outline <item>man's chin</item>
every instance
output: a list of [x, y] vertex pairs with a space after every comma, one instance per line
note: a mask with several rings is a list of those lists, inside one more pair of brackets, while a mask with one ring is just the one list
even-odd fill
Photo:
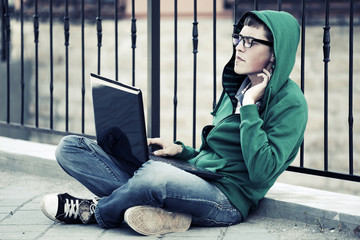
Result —
[[239, 75], [246, 74], [242, 71], [241, 71], [235, 67], [234, 68], [234, 72]]

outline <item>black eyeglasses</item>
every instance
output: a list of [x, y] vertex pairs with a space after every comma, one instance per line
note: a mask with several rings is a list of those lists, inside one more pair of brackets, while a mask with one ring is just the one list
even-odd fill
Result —
[[232, 34], [232, 37], [234, 46], [237, 46], [242, 40], [243, 42], [243, 46], [246, 48], [251, 48], [254, 41], [268, 46], [273, 47], [273, 42], [268, 41], [254, 38], [253, 37], [243, 36], [240, 34]]

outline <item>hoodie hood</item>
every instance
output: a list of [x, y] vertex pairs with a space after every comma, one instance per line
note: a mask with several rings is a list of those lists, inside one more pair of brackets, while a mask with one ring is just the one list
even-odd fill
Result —
[[[267, 87], [262, 101], [262, 105], [260, 110], [264, 109], [274, 96], [288, 80], [295, 63], [297, 49], [300, 36], [300, 28], [296, 19], [290, 14], [286, 12], [278, 11], [267, 10], [263, 11], [254, 11], [245, 13], [234, 28], [234, 33], [239, 33], [247, 16], [252, 15], [256, 16], [259, 19], [266, 24], [272, 33], [274, 41], [274, 48], [275, 64], [271, 79]], [[232, 56], [230, 60], [226, 65], [223, 72], [223, 87], [225, 91], [229, 96], [234, 106], [236, 105], [237, 101], [235, 95], [241, 83], [246, 77], [246, 75], [239, 75], [234, 72], [234, 64], [236, 51], [234, 46]]]

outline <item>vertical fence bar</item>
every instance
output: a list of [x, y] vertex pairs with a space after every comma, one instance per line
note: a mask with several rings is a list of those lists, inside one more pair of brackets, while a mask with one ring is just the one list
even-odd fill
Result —
[[348, 115], [349, 133], [349, 174], [353, 175], [353, 121], [354, 123], [353, 114], [353, 23], [354, 7], [353, 0], [350, 0], [350, 14], [349, 35], [349, 111]]
[[[304, 94], [305, 91], [305, 45], [305, 41], [306, 17], [306, 0], [302, 0], [301, 20], [301, 89]], [[300, 148], [300, 167], [304, 167], [304, 141], [306, 140], [303, 140], [303, 141]]]
[[147, 105], [148, 113], [148, 131], [149, 137], [160, 137], [160, 0], [148, 0], [147, 3], [147, 28], [148, 40], [147, 44], [148, 58], [148, 72], [147, 70], [148, 78], [148, 107]]
[[323, 40], [324, 70], [324, 171], [328, 171], [328, 63], [330, 60], [329, 55], [330, 57], [330, 36], [329, 15], [329, 0], [326, 0], [326, 5], [325, 26], [323, 27], [324, 31]]
[[5, 29], [5, 35], [6, 49], [5, 53], [6, 57], [7, 64], [6, 62], [7, 76], [7, 119], [7, 123], [10, 123], [10, 74], [10, 40], [11, 36], [10, 19], [8, 4], [8, 0], [5, 0], [4, 3], [4, 9]]
[[97, 19], [96, 17], [97, 25], [97, 39], [98, 55], [98, 59], [97, 74], [101, 75], [100, 74], [101, 69], [101, 55], [102, 37], [102, 26], [101, 9], [101, 0], [98, 0], [97, 3]]
[[23, 0], [21, 0], [20, 3], [20, 13], [21, 31], [21, 77], [20, 81], [21, 89], [21, 117], [20, 122], [22, 126], [24, 123], [24, 89], [25, 85], [24, 80], [24, 7]]
[[6, 59], [6, 50], [5, 31], [5, 8], [4, 4], [5, 5], [3, 0], [1, 0], [0, 3], [0, 8], [1, 20], [0, 18], [1, 24], [1, 48], [0, 59], [1, 61], [5, 61]]
[[68, 6], [68, 0], [66, 0], [65, 3], [65, 9], [64, 26], [65, 44], [64, 42], [65, 48], [65, 77], [66, 85], [65, 89], [66, 93], [66, 107], [65, 111], [66, 117], [65, 122], [66, 126], [64, 130], [69, 131], [69, 54], [68, 50], [69, 52], [68, 46], [69, 48], [69, 39], [70, 31], [69, 33], [70, 27], [69, 23]]
[[136, 42], [137, 36], [136, 34], [137, 30], [136, 26], [135, 9], [135, 0], [132, 0], [132, 10], [131, 27], [131, 34], [132, 46], [131, 44], [132, 52], [132, 85], [135, 86], [135, 56]]
[[33, 17], [34, 23], [34, 33], [35, 53], [35, 110], [35, 123], [36, 127], [39, 127], [39, 84], [38, 65], [38, 53], [39, 33], [39, 25], [38, 6], [38, 0], [35, 0], [35, 12]]
[[254, 0], [254, 10], [259, 10], [259, 7], [258, 0]]
[[216, 14], [217, 11], [216, 6], [216, 0], [213, 0], [213, 102], [212, 107], [215, 108], [216, 102], [216, 82], [217, 84], [216, 77], [217, 70], [216, 67], [216, 56], [217, 58], [216, 51], [217, 51], [216, 44], [217, 43], [216, 38], [217, 29], [216, 28], [217, 19]]
[[237, 0], [234, 1], [233, 16], [233, 22], [234, 20], [233, 27], [233, 33], [235, 33], [237, 21], [237, 10], [238, 12]]
[[193, 33], [193, 138], [192, 140], [194, 149], [196, 146], [196, 99], [197, 73], [197, 63], [198, 43], [198, 31], [197, 12], [197, 0], [194, 0], [194, 15], [193, 30], [192, 35]]
[[50, 0], [49, 5], [50, 5], [49, 14], [49, 30], [50, 48], [50, 84], [49, 88], [50, 92], [50, 129], [53, 129], [53, 93], [54, 89], [53, 78], [53, 0]]
[[118, 81], [118, 0], [115, 0], [114, 3], [114, 15], [115, 21], [114, 25], [115, 29], [115, 80]]
[[277, 6], [277, 10], [280, 11], [282, 11], [282, 1], [280, 0], [278, 0]]
[[84, 31], [85, 25], [85, 19], [84, 0], [81, 0], [81, 49], [82, 69], [82, 91], [81, 89], [82, 96], [82, 132], [84, 135], [85, 131], [85, 96], [86, 92], [85, 87], [85, 29]]
[[177, 89], [178, 81], [177, 83], [178, 59], [178, 10], [178, 5], [177, 0], [174, 0], [174, 95], [173, 100], [174, 110], [173, 117], [174, 115], [173, 126], [173, 140], [176, 141], [177, 137], [177, 106], [178, 102], [177, 95]]

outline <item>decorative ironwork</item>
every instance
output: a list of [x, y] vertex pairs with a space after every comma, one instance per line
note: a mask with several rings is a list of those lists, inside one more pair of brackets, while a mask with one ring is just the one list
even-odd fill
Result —
[[[302, 4], [301, 21], [301, 67], [301, 89], [304, 94], [305, 91], [305, 34], [306, 26], [305, 22], [306, 18], [306, 0], [302, 0]], [[301, 143], [300, 152], [300, 167], [304, 167], [304, 142], [305, 140], [304, 139], [302, 145]]]
[[212, 104], [214, 109], [217, 101], [216, 96], [217, 82], [216, 79], [217, 67], [216, 69], [217, 58], [216, 51], [217, 53], [216, 42], [216, 36], [217, 32], [216, 25], [217, 20], [216, 13], [217, 9], [216, 8], [216, 0], [213, 0], [213, 104]]
[[115, 37], [115, 80], [118, 81], [118, 0], [115, 0], [114, 3], [114, 8], [115, 12], [114, 13]]
[[[31, 8], [24, 9], [26, 1], [21, 0], [20, 12], [15, 12], [14, 16], [21, 17], [21, 124], [14, 123], [10, 116], [11, 107], [10, 96], [13, 89], [10, 89], [12, 78], [10, 68], [10, 49], [11, 39], [10, 12], [7, 0], [1, 0], [1, 60], [6, 61], [6, 78], [1, 88], [6, 90], [6, 96], [3, 96], [4, 102], [4, 109], [0, 109], [0, 113], [7, 122], [0, 122], [0, 125], [26, 131], [30, 130], [39, 133], [46, 133], [52, 135], [69, 135], [69, 74], [69, 54], [70, 26], [69, 7], [72, 14], [79, 1], [70, 6], [67, 0], [56, 6], [56, 17], [53, 13], [53, 0], [49, 0], [49, 15], [43, 14], [45, 9], [37, 10], [37, 5], [43, 3], [37, 0], [32, 1]], [[330, 60], [330, 20], [334, 20], [329, 16], [330, 1], [326, 0], [324, 6], [325, 22], [323, 36], [324, 88], [324, 170], [319, 170], [304, 167], [304, 144], [302, 144], [300, 152], [300, 166], [290, 166], [287, 170], [296, 172], [352, 181], [360, 182], [360, 175], [354, 175], [354, 155], [353, 139], [354, 135], [353, 82], [353, 57], [354, 46], [353, 38], [354, 18], [359, 22], [359, 16], [356, 10], [358, 6], [356, 1], [350, 0], [350, 11], [343, 24], [349, 22], [349, 92], [348, 101], [349, 106], [348, 113], [349, 149], [349, 170], [347, 174], [329, 171], [328, 166], [328, 64]], [[149, 137], [159, 137], [160, 131], [160, 0], [148, 0], [148, 71], [148, 122]], [[65, 54], [66, 108], [65, 131], [54, 130], [54, 101], [53, 97], [54, 85], [53, 26], [53, 21], [60, 13], [63, 17]], [[40, 16], [49, 19], [49, 38], [50, 44], [49, 53], [50, 61], [49, 65], [50, 77], [50, 129], [39, 126], [39, 112], [38, 108], [39, 102], [38, 78], [42, 80], [38, 72], [39, 68], [38, 59], [38, 49], [41, 45], [40, 40]], [[29, 86], [24, 78], [24, 33], [24, 17], [30, 17], [33, 13], [33, 26], [35, 57], [35, 103], [33, 107], [35, 111], [35, 126], [24, 125], [24, 93]], [[192, 28], [193, 80], [193, 146], [196, 146], [196, 113], [197, 83], [197, 56], [199, 43], [197, 1], [194, 0], [194, 20], [192, 24]], [[313, 6], [311, 1], [302, 0], [301, 24], [301, 89], [305, 93], [305, 36], [306, 24], [317, 24], [320, 18], [316, 15], [316, 22], [308, 10]], [[86, 0], [81, 0], [81, 15], [71, 15], [76, 19], [81, 16], [81, 46], [82, 82], [81, 86], [82, 104], [82, 136], [95, 138], [85, 134], [85, 33], [84, 35]], [[177, 0], [174, 0], [174, 41], [175, 45], [174, 52], [174, 94], [173, 98], [174, 112], [174, 140], [176, 140], [177, 131], [178, 79], [178, 54], [177, 50], [178, 32], [177, 22], [178, 24]], [[101, 7], [104, 6], [103, 18], [107, 18], [110, 16], [105, 3], [101, 4], [101, 0], [97, 0], [97, 14], [92, 7], [92, 12], [87, 12], [87, 18], [92, 20], [96, 17], [98, 75], [101, 71], [102, 23], [102, 16]], [[216, 102], [216, 23], [217, 19], [216, 0], [213, 0], [213, 90], [214, 95], [213, 106]], [[135, 0], [132, 0], [131, 33], [131, 46], [133, 57], [132, 68], [133, 85], [135, 85], [135, 54], [137, 35], [135, 12]], [[115, 0], [115, 14], [111, 8], [111, 14], [115, 19], [115, 78], [118, 79], [118, 5], [121, 0]], [[250, 8], [258, 9], [263, 8], [262, 2], [256, 0], [250, 3]], [[238, 3], [241, 1], [235, 1], [234, 8], [234, 29], [237, 21]], [[277, 0], [277, 9], [281, 10], [287, 5], [283, 5], [281, 0]], [[294, 6], [298, 7], [301, 2], [294, 2]], [[298, 11], [294, 14], [300, 19]], [[65, 5], [65, 13], [62, 9]]]
[[8, 5], [8, 1], [4, 1], [4, 6], [3, 4], [4, 9], [4, 13], [5, 33], [5, 53], [7, 64], [6, 62], [7, 76], [7, 113], [6, 120], [7, 118], [7, 123], [10, 123], [10, 47], [11, 37], [10, 18]]
[[100, 76], [101, 62], [101, 56], [102, 38], [102, 26], [101, 9], [101, 0], [98, 0], [97, 19], [96, 17], [97, 25], [97, 38], [98, 56], [98, 67], [97, 74], [99, 74]]
[[50, 83], [49, 87], [50, 95], [50, 127], [51, 131], [54, 127], [53, 118], [53, 111], [54, 113], [53, 107], [54, 99], [53, 95], [54, 89], [54, 81], [53, 58], [53, 0], [50, 0], [49, 5], [49, 16], [50, 14], [49, 23], [49, 27], [50, 47]]
[[85, 25], [85, 11], [84, 7], [85, 3], [84, 1], [86, 0], [81, 0], [82, 5], [81, 8], [81, 54], [82, 68], [82, 86], [81, 90], [82, 100], [82, 118], [81, 123], [82, 121], [81, 128], [83, 130], [81, 130], [84, 135], [85, 131], [85, 92], [86, 94], [85, 85], [85, 31], [84, 33]]
[[328, 171], [328, 63], [330, 60], [330, 35], [329, 14], [329, 0], [326, 0], [325, 6], [326, 4], [325, 22], [323, 38], [323, 50], [324, 60], [323, 58], [324, 64], [324, 171]]
[[198, 31], [197, 12], [197, 0], [194, 0], [194, 18], [192, 35], [193, 37], [193, 87], [193, 136], [192, 140], [194, 149], [196, 146], [196, 98], [197, 88], [196, 90], [197, 84], [197, 61], [198, 45]]
[[21, 84], [21, 113], [20, 122], [22, 126], [24, 123], [24, 93], [25, 89], [24, 74], [24, 28], [23, 5], [23, 1], [21, 1], [20, 5], [21, 12], [20, 16], [21, 32], [21, 80], [20, 78]]
[[68, 0], [66, 0], [65, 3], [65, 15], [63, 19], [64, 19], [64, 29], [65, 43], [64, 41], [65, 49], [65, 79], [66, 83], [65, 90], [66, 94], [65, 119], [65, 130], [69, 132], [69, 51], [68, 46], [69, 48], [70, 28], [68, 10]]
[[135, 0], [132, 0], [132, 10], [131, 27], [131, 38], [132, 46], [131, 44], [132, 52], [132, 85], [135, 86], [135, 53], [137, 34], [136, 36], [137, 30], [136, 26], [135, 9]]
[[353, 159], [353, 126], [354, 122], [353, 111], [353, 35], [354, 21], [353, 23], [354, 15], [354, 4], [353, 0], [350, 0], [350, 11], [349, 16], [350, 14], [349, 35], [349, 111], [348, 115], [349, 133], [349, 175], [353, 175], [354, 172], [353, 167], [354, 166]]
[[35, 13], [33, 17], [34, 19], [34, 33], [35, 53], [35, 126], [38, 127], [39, 127], [39, 77], [38, 68], [39, 70], [38, 63], [38, 55], [39, 35], [39, 25], [38, 6], [38, 0], [35, 0]]
[[176, 141], [177, 139], [177, 113], [178, 99], [177, 95], [178, 77], [177, 79], [178, 71], [178, 4], [177, 0], [174, 0], [174, 88], [173, 105], [174, 109], [173, 110], [173, 118], [174, 116], [173, 125], [173, 140]]

